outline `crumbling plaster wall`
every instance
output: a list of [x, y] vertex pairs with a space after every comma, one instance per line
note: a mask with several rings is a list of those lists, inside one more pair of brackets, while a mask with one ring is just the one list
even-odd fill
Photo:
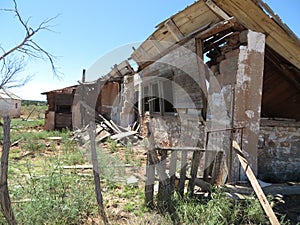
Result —
[[258, 154], [258, 177], [263, 180], [268, 182], [300, 181], [300, 123], [291, 122], [287, 121], [265, 121], [261, 123]]
[[[199, 145], [199, 138], [204, 140], [204, 130], [200, 123], [203, 105], [201, 96], [202, 92], [199, 85], [200, 81], [199, 70], [197, 62], [196, 47], [196, 43], [195, 39], [192, 39], [183, 45], [178, 47], [160, 59], [144, 69], [141, 73], [143, 83], [150, 75], [154, 81], [157, 77], [172, 74], [173, 76], [171, 83], [172, 83], [173, 101], [173, 105], [177, 112], [164, 115], [158, 114], [151, 114], [150, 122], [150, 126], [154, 134], [156, 144], [162, 146], [191, 146], [191, 147]], [[142, 134], [146, 136], [147, 134], [146, 124], [144, 117], [142, 119]], [[205, 141], [201, 141], [202, 145]]]
[[122, 85], [121, 86], [120, 107], [120, 125], [124, 127], [132, 126], [136, 119], [136, 114], [137, 109], [135, 108], [135, 104], [137, 100], [136, 98], [135, 100], [134, 81], [134, 77], [131, 75], [127, 75], [129, 76], [124, 76]]
[[[230, 39], [237, 40], [235, 44], [231, 46], [229, 41], [225, 47], [221, 48], [222, 56], [216, 59], [217, 64], [211, 66], [212, 73], [210, 77], [210, 81], [208, 100], [208, 130], [213, 130], [243, 127], [243, 139], [241, 144], [251, 166], [255, 173], [257, 173], [257, 147], [259, 131], [259, 125], [261, 109], [262, 84], [263, 78], [264, 58], [265, 38], [264, 34], [247, 30], [240, 33], [233, 33]], [[229, 181], [246, 180], [245, 174], [241, 171], [235, 154], [231, 153], [231, 147], [221, 142], [216, 142], [223, 146], [212, 146], [217, 140], [209, 140], [208, 145], [211, 150], [224, 148], [223, 150], [227, 156], [227, 165], [229, 166]], [[231, 138], [229, 134], [220, 134], [219, 139], [224, 140]], [[228, 158], [231, 154], [234, 156], [232, 159]], [[212, 161], [207, 158], [206, 161]]]

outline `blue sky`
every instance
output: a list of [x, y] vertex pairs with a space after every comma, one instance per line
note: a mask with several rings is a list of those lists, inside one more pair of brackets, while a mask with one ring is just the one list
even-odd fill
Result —
[[[26, 86], [14, 90], [14, 92], [24, 99], [46, 100], [44, 96], [39, 93], [75, 84], [81, 79], [82, 69], [87, 69], [91, 71], [95, 62], [101, 58], [103, 63], [108, 68], [119, 62], [127, 56], [127, 52], [130, 52], [131, 47], [146, 39], [154, 30], [157, 24], [194, 2], [193, 0], [184, 0], [162, 1], [154, 0], [150, 1], [136, 0], [117, 1], [115, 0], [109, 1], [89, 0], [85, 1], [73, 0], [74, 1], [50, 0], [37, 1], [29, 0], [18, 0], [18, 6], [23, 18], [30, 18], [29, 24], [33, 27], [43, 20], [49, 18], [53, 17], [59, 14], [59, 17], [52, 23], [54, 32], [42, 32], [36, 35], [35, 39], [41, 46], [52, 54], [56, 56], [56, 64], [64, 75], [62, 81], [54, 78], [48, 61], [34, 60], [27, 61], [27, 66], [22, 74], [27, 74], [34, 75], [33, 79]], [[271, 0], [265, 1], [298, 36], [300, 36], [300, 17], [299, 13], [300, 5], [300, 0], [289, 0], [285, 1]], [[7, 49], [20, 41], [24, 34], [24, 32], [11, 13], [0, 12], [0, 41], [1, 45]], [[0, 8], [9, 8], [13, 5], [11, 0], [3, 0], [1, 4]], [[110, 61], [113, 57], [116, 61]]]

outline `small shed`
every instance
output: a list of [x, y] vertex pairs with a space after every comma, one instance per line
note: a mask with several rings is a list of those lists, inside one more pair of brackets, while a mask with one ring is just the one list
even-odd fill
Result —
[[1, 116], [8, 115], [13, 118], [19, 118], [21, 114], [21, 98], [11, 92], [11, 91], [1, 88], [0, 91], [0, 114]]
[[74, 95], [76, 91], [78, 85], [73, 85], [75, 86], [71, 86], [46, 92], [40, 93], [47, 96], [47, 100], [48, 108], [45, 113], [45, 120], [44, 129], [48, 130], [52, 130], [56, 129], [60, 130], [63, 128], [67, 128], [72, 129], [72, 119], [73, 103]]

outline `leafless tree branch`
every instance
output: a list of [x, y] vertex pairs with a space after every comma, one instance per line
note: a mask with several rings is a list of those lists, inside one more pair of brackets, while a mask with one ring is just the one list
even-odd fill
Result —
[[3, 59], [1, 63], [0, 76], [0, 88], [6, 87], [7, 88], [19, 87], [23, 86], [28, 82], [29, 82], [33, 76], [29, 75], [24, 78], [22, 78], [18, 76], [21, 71], [23, 71], [25, 63], [24, 61], [24, 57], [22, 58], [16, 58], [12, 57], [7, 59], [9, 60]]
[[[18, 21], [22, 26], [25, 31], [25, 35], [22, 41], [18, 44], [7, 51], [0, 45], [0, 50], [2, 51], [2, 55], [0, 55], [0, 88], [6, 87], [7, 88], [22, 86], [30, 80], [32, 76], [27, 76], [22, 79], [17, 76], [24, 69], [25, 63], [25, 58], [30, 57], [42, 59], [46, 59], [50, 62], [53, 73], [56, 77], [59, 77], [54, 62], [54, 56], [41, 47], [38, 43], [33, 40], [33, 38], [38, 32], [45, 31], [51, 31], [51, 27], [50, 23], [58, 16], [42, 21], [36, 28], [29, 27], [29, 22], [30, 18], [24, 20], [18, 10], [17, 0], [12, 0], [14, 4], [14, 9], [0, 9], [0, 11], [14, 13]], [[4, 139], [0, 165], [0, 202], [1, 210], [6, 219], [9, 224], [13, 225], [17, 224], [11, 205], [7, 183], [8, 173], [8, 159], [10, 147], [10, 122], [9, 115], [0, 115], [4, 117], [3, 133]]]
[[51, 66], [52, 71], [55, 77], [61, 78], [61, 74], [56, 66], [54, 61], [55, 57], [52, 55], [33, 40], [33, 36], [42, 31], [54, 31], [50, 28], [52, 28], [51, 22], [55, 20], [59, 15], [45, 20], [40, 23], [37, 28], [33, 28], [28, 25], [29, 19], [25, 21], [22, 17], [19, 12], [18, 7], [16, 0], [13, 0], [14, 5], [14, 9], [1, 9], [2, 11], [13, 12], [24, 29], [26, 33], [25, 32], [25, 36], [21, 42], [7, 51], [6, 51], [1, 47], [3, 53], [0, 57], [0, 61], [2, 61], [10, 55], [16, 52], [18, 52], [25, 56], [42, 59], [47, 59]]

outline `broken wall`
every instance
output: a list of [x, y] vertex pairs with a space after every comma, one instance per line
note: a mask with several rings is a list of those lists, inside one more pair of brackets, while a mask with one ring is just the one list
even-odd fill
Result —
[[[204, 129], [200, 129], [201, 125], [202, 111], [203, 106], [202, 99], [202, 91], [199, 85], [200, 81], [199, 68], [198, 69], [196, 50], [196, 43], [195, 39], [191, 39], [191, 40], [173, 50], [140, 72], [143, 82], [143, 87], [152, 82], [160, 79], [160, 77], [167, 77], [168, 81], [168, 85], [161, 88], [164, 89], [171, 89], [174, 112], [164, 112], [156, 113], [151, 112], [151, 120], [150, 118], [151, 129], [153, 130], [156, 143], [161, 146], [196, 146], [200, 143], [204, 144]], [[145, 122], [142, 118], [142, 133], [147, 134]], [[146, 79], [150, 77], [150, 81]], [[198, 142], [200, 138], [202, 141]]]
[[[208, 148], [218, 152], [220, 148], [226, 155], [227, 165], [229, 168], [229, 181], [234, 181], [247, 179], [245, 175], [240, 169], [239, 163], [228, 140], [234, 139], [237, 141], [243, 139], [239, 143], [242, 147], [251, 166], [255, 174], [257, 174], [257, 147], [259, 131], [259, 125], [261, 110], [261, 105], [262, 87], [264, 63], [265, 35], [260, 33], [247, 30], [240, 33], [238, 32], [232, 33], [230, 38], [225, 45], [220, 48], [222, 54], [217, 58], [213, 58], [213, 65], [211, 65], [212, 74], [210, 78], [208, 101], [208, 130], [217, 130], [231, 128], [243, 128], [242, 138], [238, 136], [234, 137], [232, 133], [221, 133], [217, 136], [214, 136], [222, 141], [212, 139], [208, 141]], [[207, 157], [206, 161], [213, 161]], [[216, 142], [218, 146], [213, 146]]]
[[114, 108], [118, 103], [119, 101], [119, 83], [117, 82], [109, 82], [101, 86], [101, 90], [98, 97], [96, 105], [96, 111], [100, 113], [106, 117], [107, 118], [111, 119], [112, 114], [116, 111]]
[[136, 120], [137, 114], [137, 110], [136, 105], [137, 99], [135, 98], [134, 81], [133, 75], [123, 76], [123, 82], [121, 86], [120, 102], [120, 106], [119, 107], [120, 113], [119, 118], [120, 116], [120, 122], [119, 124], [124, 127], [127, 127], [132, 125]]
[[66, 128], [72, 129], [73, 128], [72, 119], [72, 113], [74, 108], [73, 105], [74, 95], [77, 87], [74, 86], [54, 91], [47, 92], [47, 102], [48, 108], [45, 113], [45, 120], [44, 129], [46, 130], [50, 130]]

